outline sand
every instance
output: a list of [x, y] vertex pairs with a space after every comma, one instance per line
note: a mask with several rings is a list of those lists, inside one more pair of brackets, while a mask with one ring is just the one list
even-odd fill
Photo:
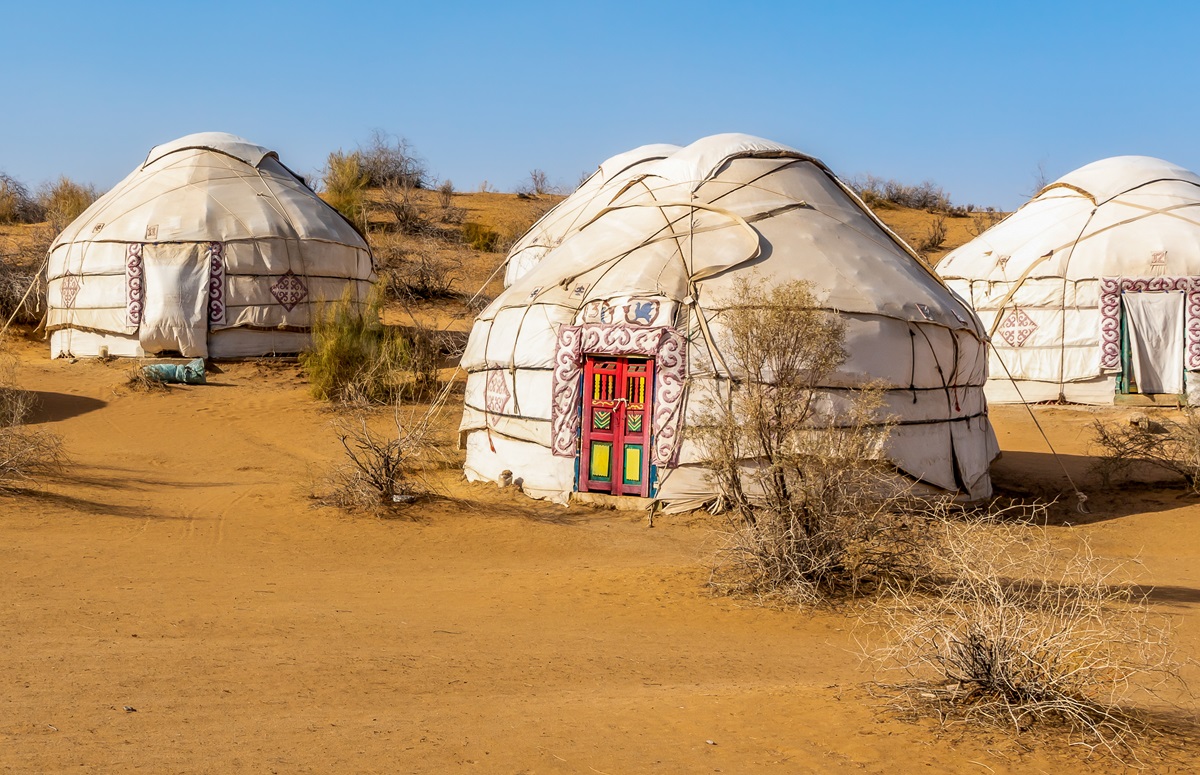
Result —
[[[1090, 761], [1056, 741], [903, 721], [882, 711], [870, 693], [871, 668], [858, 657], [857, 639], [871, 636], [844, 613], [771, 610], [708, 594], [706, 562], [714, 547], [712, 520], [695, 516], [661, 518], [650, 528], [640, 514], [548, 505], [484, 485], [468, 485], [449, 467], [439, 481], [454, 500], [421, 505], [403, 519], [377, 519], [314, 506], [314, 482], [340, 456], [327, 409], [309, 398], [297, 365], [273, 362], [224, 363], [208, 384], [146, 394], [122, 388], [130, 363], [48, 361], [43, 343], [16, 340], [21, 383], [42, 399], [35, 422], [64, 436], [72, 461], [68, 474], [47, 479], [39, 490], [0, 501], [0, 772], [133, 772], [828, 773], [1075, 773], [1120, 770], [1113, 762]], [[1089, 486], [1094, 514], [1075, 518], [1068, 502], [1055, 509], [1065, 541], [1086, 535], [1104, 555], [1141, 558], [1138, 583], [1158, 585], [1157, 604], [1176, 621], [1178, 643], [1186, 657], [1200, 648], [1200, 501], [1177, 488], [1143, 487], [1098, 491]], [[1064, 479], [1024, 410], [1001, 406], [993, 414], [1005, 455], [995, 472], [1003, 487], [1043, 495], [1062, 489]], [[1073, 476], [1086, 481], [1088, 410], [1042, 407], [1037, 411]], [[1200, 767], [1200, 754], [1190, 741], [1151, 771], [1188, 772]], [[452, 409], [442, 429], [449, 441], [457, 420]]]

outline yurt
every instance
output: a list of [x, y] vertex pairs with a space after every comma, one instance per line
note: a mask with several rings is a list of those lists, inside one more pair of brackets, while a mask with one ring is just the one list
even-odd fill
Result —
[[529, 495], [566, 502], [574, 491], [655, 499], [670, 511], [696, 507], [715, 497], [697, 446], [688, 436], [689, 422], [704, 412], [702, 397], [739, 376], [722, 355], [722, 306], [740, 276], [766, 283], [809, 280], [823, 307], [844, 321], [848, 358], [824, 388], [831, 395], [877, 381], [887, 385], [885, 413], [897, 422], [885, 453], [904, 475], [935, 488], [980, 498], [990, 493], [989, 463], [998, 452], [982, 390], [986, 377], [984, 331], [968, 307], [821, 162], [788, 147], [746, 135], [727, 134], [704, 138], [687, 147], [649, 146], [609, 160], [515, 245], [504, 290], [476, 319], [461, 363], [468, 373], [461, 436], [468, 479], [517, 482]]
[[228, 133], [198, 133], [153, 148], [143, 163], [72, 222], [52, 244], [47, 264], [48, 302], [47, 328], [53, 357], [70, 356], [177, 354], [188, 357], [237, 357], [298, 352], [307, 345], [313, 312], [322, 301], [342, 299], [365, 300], [374, 279], [371, 251], [360, 232], [281, 163], [275, 152]]
[[991, 336], [992, 350], [987, 396], [993, 402], [1062, 400], [1093, 405], [1127, 401], [1200, 402], [1200, 180], [1200, 176], [1168, 162], [1150, 157], [1121, 156], [1090, 163], [1051, 183], [1010, 216], [945, 257], [936, 268], [946, 282], [973, 306]]

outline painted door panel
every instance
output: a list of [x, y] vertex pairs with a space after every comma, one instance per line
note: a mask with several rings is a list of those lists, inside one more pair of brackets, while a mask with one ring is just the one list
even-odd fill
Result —
[[642, 358], [587, 356], [584, 371], [582, 433], [580, 456], [579, 490], [647, 497], [650, 491], [650, 470], [649, 461], [653, 360]]

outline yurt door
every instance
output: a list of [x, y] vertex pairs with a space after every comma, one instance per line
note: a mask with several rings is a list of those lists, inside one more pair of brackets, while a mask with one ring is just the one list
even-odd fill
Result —
[[209, 263], [204, 244], [190, 243], [175, 244], [161, 243], [144, 245], [144, 311], [139, 330], [140, 345], [148, 354], [174, 350], [186, 357], [207, 357]]
[[585, 362], [583, 400], [583, 429], [580, 455], [579, 490], [646, 497], [650, 494], [650, 468], [649, 464], [653, 359], [628, 357], [589, 357]]
[[1185, 317], [1185, 294], [1181, 292], [1133, 292], [1122, 294], [1121, 299], [1124, 325], [1123, 380], [1123, 392], [1136, 392], [1144, 394], [1179, 394], [1183, 392]]

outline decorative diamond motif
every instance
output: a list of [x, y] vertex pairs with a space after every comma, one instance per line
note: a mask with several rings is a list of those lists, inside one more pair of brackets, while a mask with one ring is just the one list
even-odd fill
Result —
[[608, 411], [601, 411], [597, 410], [594, 414], [594, 429], [599, 430], [609, 430], [611, 427], [611, 423], [612, 413]]
[[290, 311], [307, 296], [307, 288], [301, 279], [289, 270], [274, 283], [270, 287], [271, 293], [286, 310]]
[[68, 308], [72, 307], [79, 291], [80, 287], [80, 276], [69, 273], [62, 278], [60, 285], [60, 292], [63, 306]]
[[627, 431], [633, 433], [639, 433], [642, 431], [643, 423], [643, 416], [639, 414], [627, 415]]
[[1022, 310], [1014, 308], [1003, 320], [997, 331], [1011, 347], [1021, 347], [1039, 326]]
[[485, 388], [485, 406], [488, 412], [494, 414], [503, 414], [511, 395], [503, 371], [494, 370], [489, 373]]

